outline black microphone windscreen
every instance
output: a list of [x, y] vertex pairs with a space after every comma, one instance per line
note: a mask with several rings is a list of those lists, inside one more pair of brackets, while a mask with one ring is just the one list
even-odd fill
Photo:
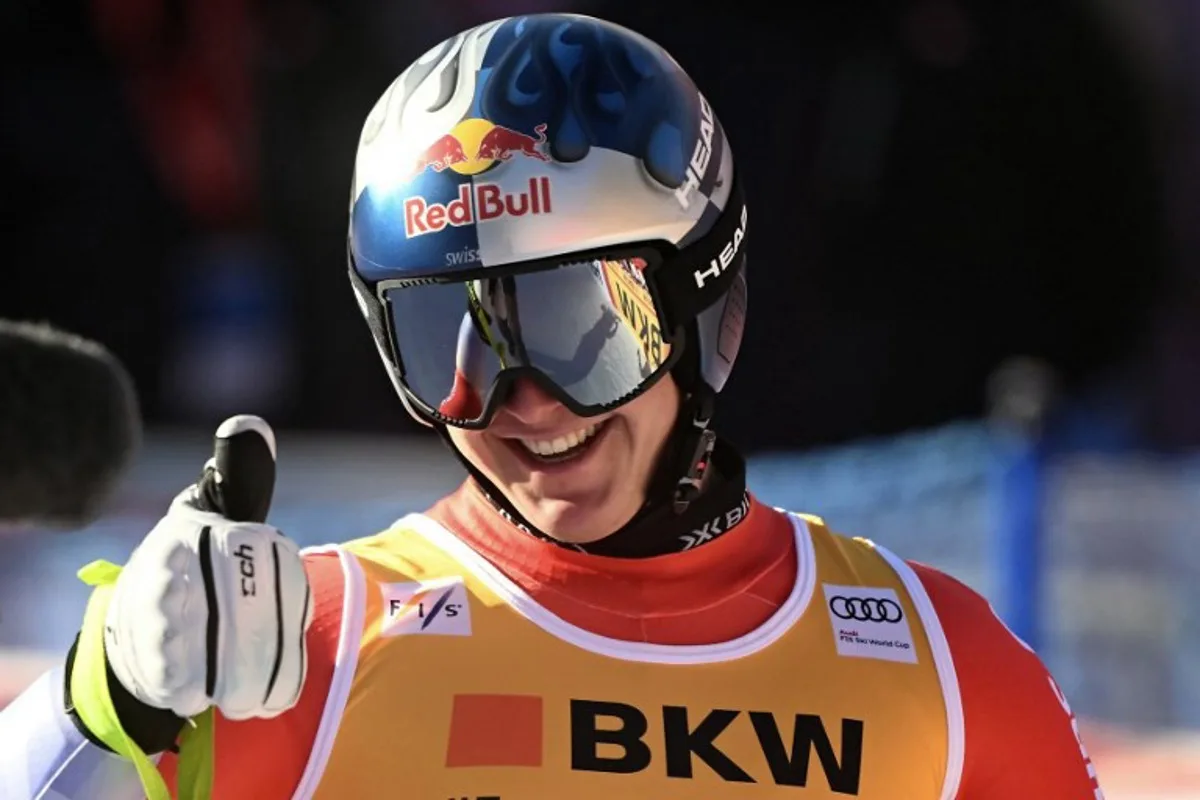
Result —
[[102, 512], [105, 503], [132, 461], [141, 443], [142, 427], [135, 387], [123, 364], [100, 344], [45, 324], [0, 320], [0, 523], [72, 528], [88, 524]]

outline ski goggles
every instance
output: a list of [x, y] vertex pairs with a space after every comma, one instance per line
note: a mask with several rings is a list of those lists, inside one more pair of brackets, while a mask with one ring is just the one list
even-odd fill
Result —
[[747, 211], [736, 174], [726, 206], [707, 236], [680, 249], [655, 240], [535, 261], [454, 271], [402, 272], [396, 276], [367, 281], [357, 268], [354, 241], [349, 246], [350, 277], [368, 324], [409, 411], [427, 422], [471, 429], [485, 428], [518, 379], [529, 380], [580, 417], [598, 416], [637, 397], [673, 368], [682, 355], [687, 326], [725, 294], [742, 268]]
[[665, 318], [646, 279], [646, 271], [657, 259], [653, 250], [642, 253], [560, 262], [541, 269], [510, 272], [495, 268], [441, 277], [385, 280], [375, 286], [399, 368], [402, 391], [421, 414], [433, 420], [465, 428], [484, 428], [516, 379], [529, 379], [580, 417], [593, 416], [617, 406], [645, 391], [677, 362], [683, 331], [665, 329]]

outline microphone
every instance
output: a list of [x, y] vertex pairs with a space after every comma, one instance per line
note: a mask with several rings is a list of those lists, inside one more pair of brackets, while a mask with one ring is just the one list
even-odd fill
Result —
[[142, 427], [136, 391], [131, 378], [122, 363], [100, 344], [45, 324], [0, 319], [0, 523], [69, 529], [85, 526], [99, 516], [109, 497], [131, 463], [142, 441]]

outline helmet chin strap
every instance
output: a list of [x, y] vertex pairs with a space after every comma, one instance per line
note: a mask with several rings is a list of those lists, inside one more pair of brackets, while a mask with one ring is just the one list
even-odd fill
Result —
[[[716, 434], [709, 428], [715, 405], [715, 393], [701, 380], [698, 388], [683, 399], [676, 419], [647, 490], [645, 503], [634, 517], [611, 536], [646, 522], [650, 517], [677, 516], [684, 514], [695, 499], [702, 494], [707, 484]], [[564, 544], [536, 527], [519, 512], [503, 492], [476, 467], [454, 444], [445, 425], [438, 425], [434, 428], [455, 456], [500, 512], [519, 528], [540, 538]]]
[[667, 440], [666, 446], [647, 494], [647, 506], [669, 505], [677, 516], [685, 513], [693, 501], [703, 492], [707, 482], [716, 436], [710, 426], [715, 408], [715, 393], [704, 382], [698, 382], [699, 387], [682, 401], [676, 423]]

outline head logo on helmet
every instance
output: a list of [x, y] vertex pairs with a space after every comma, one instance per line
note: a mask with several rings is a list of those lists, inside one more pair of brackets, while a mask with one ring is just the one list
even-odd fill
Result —
[[700, 107], [699, 130], [691, 157], [687, 165], [683, 182], [675, 191], [675, 195], [684, 210], [690, 207], [693, 192], [701, 189], [702, 182], [708, 176], [713, 152], [713, 140], [715, 129], [715, 121], [711, 107], [702, 95], [698, 95]]

